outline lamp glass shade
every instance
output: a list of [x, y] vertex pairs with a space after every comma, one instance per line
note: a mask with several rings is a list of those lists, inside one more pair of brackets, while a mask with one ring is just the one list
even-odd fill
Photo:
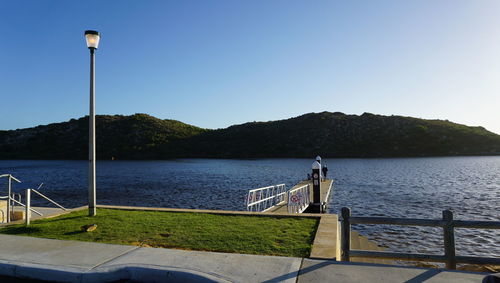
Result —
[[100, 36], [97, 32], [93, 33], [90, 33], [86, 32], [85, 35], [86, 40], [88, 49], [89, 48], [93, 48], [97, 49], [99, 44]]
[[318, 161], [314, 161], [316, 162], [313, 162], [312, 167], [312, 169], [321, 169], [321, 166], [319, 162]]

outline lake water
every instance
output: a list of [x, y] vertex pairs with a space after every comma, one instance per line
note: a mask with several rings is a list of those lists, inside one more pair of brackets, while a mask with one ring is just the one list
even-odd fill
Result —
[[[329, 176], [335, 180], [334, 189], [329, 209], [331, 213], [337, 213], [343, 205], [350, 207], [353, 215], [431, 218], [441, 218], [441, 210], [452, 209], [456, 219], [500, 221], [500, 157], [446, 157], [438, 158], [358, 159], [323, 159], [329, 168]], [[310, 170], [313, 159], [269, 159], [247, 160], [184, 159], [164, 161], [98, 161], [97, 166], [97, 198], [99, 204], [186, 208], [244, 210], [245, 193], [250, 189], [284, 182], [289, 188], [305, 177]], [[44, 183], [41, 191], [67, 207], [85, 206], [87, 199], [87, 161], [17, 161], [0, 161], [0, 174], [10, 173], [24, 182], [15, 185], [14, 190], [20, 192], [26, 188], [36, 188], [39, 183]], [[431, 252], [442, 252], [442, 230], [437, 228], [372, 225], [357, 225], [354, 229], [394, 251]], [[456, 229], [457, 255], [469, 255], [500, 256], [500, 231], [488, 230]], [[34, 204], [42, 205], [43, 201], [34, 196]], [[0, 190], [0, 195], [7, 194]]]

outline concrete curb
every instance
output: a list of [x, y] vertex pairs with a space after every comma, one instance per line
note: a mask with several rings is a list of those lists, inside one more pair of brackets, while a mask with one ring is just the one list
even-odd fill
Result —
[[[95, 268], [90, 270], [77, 268], [60, 267], [51, 265], [33, 264], [0, 261], [0, 275], [28, 279], [44, 280], [58, 282], [75, 282], [82, 283], [109, 282], [121, 280], [131, 280], [141, 282], [218, 282], [222, 283], [233, 282], [255, 282], [254, 278], [248, 277], [244, 280], [229, 279], [223, 276], [194, 269], [169, 266], [162, 266], [147, 264], [121, 264]], [[363, 263], [343, 263], [332, 261], [304, 259], [305, 262], [301, 265], [300, 270], [291, 274], [284, 274], [262, 282], [276, 282], [291, 281], [300, 283], [313, 281], [322, 282], [369, 282], [376, 281], [393, 283], [404, 282], [429, 282], [442, 283], [447, 282], [464, 283], [481, 282], [488, 274], [482, 273], [446, 270]]]
[[206, 273], [198, 270], [173, 267], [149, 265], [122, 265], [108, 266], [104, 268], [98, 268], [90, 270], [46, 265], [6, 262], [0, 261], [0, 275], [29, 279], [44, 280], [58, 282], [83, 282], [87, 283], [98, 282], [107, 282], [121, 280], [133, 280], [143, 282], [219, 282], [223, 283], [228, 282], [235, 282], [223, 277], [213, 274]]

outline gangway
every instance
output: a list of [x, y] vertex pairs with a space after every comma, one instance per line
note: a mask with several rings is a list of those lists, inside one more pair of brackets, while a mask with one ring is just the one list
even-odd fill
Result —
[[277, 184], [279, 185], [274, 185], [250, 190], [247, 195], [246, 202], [247, 211], [252, 211], [263, 212], [271, 208], [276, 205], [284, 202], [286, 197], [286, 188], [285, 184]]
[[[306, 180], [300, 182], [287, 191], [285, 184], [275, 185], [249, 190], [246, 200], [246, 205], [247, 211], [262, 212], [285, 213], [304, 213], [310, 206], [313, 199], [312, 180]], [[326, 204], [329, 202], [330, 194], [333, 184], [333, 180], [325, 179], [320, 182], [320, 197], [322, 205], [322, 212], [326, 211]]]

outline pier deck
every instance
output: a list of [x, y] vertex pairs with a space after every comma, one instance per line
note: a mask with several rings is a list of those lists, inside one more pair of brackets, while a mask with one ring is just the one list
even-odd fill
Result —
[[[320, 198], [321, 202], [325, 202], [328, 203], [333, 183], [333, 180], [326, 179], [320, 183]], [[288, 201], [286, 198], [285, 201], [270, 208], [265, 212], [280, 213], [287, 213], [288, 211]], [[300, 182], [294, 186], [291, 190], [293, 190], [296, 188], [309, 184], [311, 189], [310, 190], [310, 197], [311, 201], [313, 198], [312, 181], [310, 180], [306, 180]]]

